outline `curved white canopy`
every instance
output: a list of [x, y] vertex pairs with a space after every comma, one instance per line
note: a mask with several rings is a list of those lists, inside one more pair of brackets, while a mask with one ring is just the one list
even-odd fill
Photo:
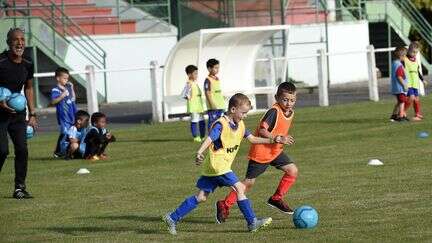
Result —
[[[185, 71], [186, 66], [192, 64], [198, 66], [198, 81], [201, 87], [208, 73], [206, 66], [206, 61], [211, 58], [217, 58], [220, 62], [220, 71], [218, 75], [221, 81], [221, 86], [223, 94], [229, 95], [235, 92], [253, 89], [255, 85], [254, 74], [257, 53], [263, 43], [271, 37], [275, 33], [282, 30], [289, 30], [287, 25], [272, 26], [247, 27], [233, 28], [203, 29], [192, 33], [181, 39], [172, 50], [168, 57], [164, 70], [163, 83], [165, 107], [165, 113], [184, 113], [186, 108], [180, 109], [181, 104], [176, 104], [180, 101], [184, 108], [185, 103], [178, 100], [187, 79]], [[172, 109], [179, 106], [179, 109]]]

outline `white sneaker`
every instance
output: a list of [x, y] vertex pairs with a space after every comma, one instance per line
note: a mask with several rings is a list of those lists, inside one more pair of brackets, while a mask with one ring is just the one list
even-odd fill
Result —
[[175, 235], [177, 234], [176, 227], [176, 222], [174, 222], [170, 216], [170, 213], [168, 213], [162, 217], [162, 219], [166, 224], [168, 226], [168, 230], [171, 235]]

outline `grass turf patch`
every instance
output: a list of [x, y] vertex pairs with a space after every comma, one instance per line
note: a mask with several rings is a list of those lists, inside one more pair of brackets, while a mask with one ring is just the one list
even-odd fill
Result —
[[[175, 208], [188, 196], [196, 192], [195, 183], [201, 170], [193, 164], [194, 155], [200, 144], [192, 143], [187, 122], [179, 122], [149, 125], [141, 125], [114, 131], [118, 141], [110, 146], [108, 152], [110, 159], [106, 161], [91, 162], [82, 160], [66, 161], [51, 158], [57, 134], [38, 134], [29, 141], [29, 167], [27, 186], [35, 199], [18, 201], [11, 198], [13, 182], [13, 155], [9, 156], [0, 176], [0, 242], [74, 241], [103, 242], [183, 241], [198, 242], [244, 241], [345, 242], [420, 242], [432, 239], [432, 200], [431, 138], [419, 139], [416, 135], [420, 130], [432, 133], [430, 119], [432, 98], [422, 99], [426, 119], [422, 122], [390, 123], [388, 119], [393, 103], [389, 101], [375, 103], [369, 102], [320, 108], [303, 108], [297, 110], [291, 134], [296, 138], [296, 144], [284, 150], [294, 158], [299, 169], [299, 178], [285, 199], [293, 207], [309, 204], [316, 208], [320, 217], [318, 226], [311, 230], [300, 230], [294, 229], [291, 217], [279, 213], [265, 204], [276, 188], [282, 173], [270, 167], [257, 181], [252, 191], [248, 195], [258, 216], [270, 216], [274, 218], [273, 224], [264, 230], [253, 234], [246, 232], [245, 222], [236, 206], [232, 208], [230, 217], [225, 224], [216, 225], [214, 218], [214, 203], [228, 192], [227, 188], [219, 189], [177, 226], [179, 234], [175, 237], [169, 235], [161, 222], [161, 215]], [[241, 179], [245, 175], [247, 164], [248, 142], [244, 141], [232, 168]], [[246, 126], [253, 131], [261, 115], [253, 115], [246, 119]], [[384, 166], [378, 167], [367, 166], [368, 159], [378, 158], [384, 162]], [[80, 168], [88, 168], [92, 173], [80, 176], [74, 173]]]

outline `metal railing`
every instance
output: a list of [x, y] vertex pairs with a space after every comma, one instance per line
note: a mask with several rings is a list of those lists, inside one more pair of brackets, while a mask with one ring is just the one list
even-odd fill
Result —
[[[107, 16], [86, 16], [76, 17], [83, 21], [86, 19], [90, 20], [93, 25], [100, 24], [110, 18], [108, 17], [115, 19], [106, 22], [116, 21], [117, 29], [117, 33], [119, 34], [127, 32], [122, 28], [125, 23], [129, 21], [132, 21], [136, 23], [143, 22], [153, 22], [147, 24], [149, 27], [142, 29], [136, 29], [137, 32], [145, 32], [149, 31], [154, 27], [160, 24], [164, 26], [163, 31], [159, 32], [167, 32], [170, 30], [171, 20], [171, 7], [170, 0], [153, 0], [149, 1], [139, 0], [116, 0], [114, 4], [101, 2], [96, 2], [96, 7], [107, 8], [112, 10], [111, 14]], [[136, 13], [141, 11], [141, 14]], [[138, 10], [140, 11], [133, 11]]]
[[[418, 33], [428, 46], [432, 49], [432, 27], [428, 21], [423, 16], [411, 1], [412, 0], [388, 0], [376, 1], [354, 0], [339, 0], [340, 6], [348, 11], [357, 19], [365, 19], [375, 21], [385, 21], [388, 25], [392, 27], [399, 36], [406, 44], [410, 44], [409, 36], [412, 30]], [[371, 13], [367, 11], [367, 7], [369, 4], [373, 4], [377, 6], [382, 5], [383, 11], [378, 13]], [[429, 72], [432, 71], [432, 58], [427, 58], [422, 56], [423, 65], [425, 65]], [[390, 13], [396, 14], [392, 9], [397, 9], [401, 17], [397, 18]], [[389, 61], [390, 63], [391, 56], [389, 52]], [[388, 40], [389, 44], [390, 40]]]
[[414, 28], [427, 43], [431, 46], [432, 46], [432, 27], [429, 23], [422, 15], [417, 9], [411, 1], [401, 0], [394, 0], [395, 5], [403, 12], [406, 17], [410, 20], [411, 24]]
[[[138, 8], [153, 15], [154, 16], [170, 24], [171, 24], [171, 10], [170, 1], [168, 0], [155, 0], [151, 1], [137, 0], [124, 0], [123, 2], [129, 3], [128, 8]], [[119, 6], [120, 1], [118, 0], [116, 6]]]
[[[99, 111], [99, 105], [97, 101], [97, 94], [96, 81], [95, 77], [97, 73], [104, 73], [102, 74], [118, 72], [141, 71], [149, 71], [150, 77], [151, 87], [152, 93], [151, 97], [152, 103], [152, 118], [154, 122], [163, 122], [163, 108], [162, 110], [163, 97], [161, 77], [159, 74], [163, 67], [158, 65], [157, 61], [151, 61], [148, 66], [133, 67], [125, 68], [103, 69], [97, 69], [91, 65], [87, 65], [84, 70], [71, 70], [70, 73], [72, 75], [85, 75], [86, 83], [87, 110], [89, 114]], [[49, 77], [54, 77], [55, 73], [53, 72], [47, 72], [43, 73], [35, 73], [34, 76], [36, 78]]]
[[[15, 0], [11, 1], [2, 1], [7, 4], [4, 10], [8, 17], [30, 17], [34, 15], [44, 20], [53, 29], [52, 34], [55, 35], [57, 34], [64, 37], [68, 43], [74, 45], [77, 50], [90, 62], [99, 68], [106, 68], [106, 53], [82, 28], [67, 16], [58, 4], [51, 0], [39, 1], [41, 0], [24, 1], [18, 1]], [[55, 55], [56, 53], [55, 42], [54, 41], [52, 50]]]
[[340, 10], [345, 10], [349, 12], [355, 19], [361, 20], [366, 18], [366, 12], [364, 7], [365, 1], [366, 0], [338, 0], [338, 4], [337, 5], [339, 6]]

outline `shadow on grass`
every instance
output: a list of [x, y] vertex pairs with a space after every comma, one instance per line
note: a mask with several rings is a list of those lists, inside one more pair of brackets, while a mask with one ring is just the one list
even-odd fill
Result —
[[[121, 221], [122, 220], [130, 221], [149, 222], [161, 222], [162, 224], [162, 216], [150, 216], [142, 215], [144, 216], [138, 215], [120, 215], [116, 216], [109, 216], [91, 217], [92, 219], [109, 220], [117, 221], [117, 220]], [[186, 223], [207, 224], [216, 224], [215, 221], [208, 217], [195, 217], [193, 218], [186, 218], [181, 221], [182, 222]]]
[[[129, 221], [158, 223], [155, 227], [158, 229], [150, 229], [140, 228], [140, 225], [127, 227], [121, 226], [76, 226], [54, 227], [41, 228], [44, 230], [69, 235], [79, 235], [95, 233], [135, 232], [137, 234], [163, 234], [167, 233], [165, 228], [162, 230], [156, 227], [163, 226], [162, 217], [160, 216], [150, 216], [128, 215], [120, 215], [116, 216], [85, 217], [79, 218], [83, 220], [90, 219], [120, 221]], [[215, 230], [217, 226], [215, 222], [208, 217], [196, 217], [194, 218], [181, 220], [184, 223], [214, 225], [214, 227], [205, 227], [205, 231], [201, 228], [187, 229], [182, 229], [181, 231], [193, 233], [249, 233], [245, 227], [240, 227], [227, 230], [225, 229]], [[270, 226], [265, 229], [266, 230], [284, 229], [285, 227], [279, 228]], [[231, 217], [230, 220], [243, 220], [243, 217]]]
[[66, 161], [62, 158], [55, 158], [52, 156], [45, 156], [39, 157], [35, 156], [31, 156], [30, 158], [29, 156], [29, 160], [36, 160], [51, 161], [57, 160], [58, 161]]
[[250, 233], [245, 226], [243, 229], [241, 226], [240, 228], [232, 229], [215, 230], [214, 228], [209, 228], [206, 230], [200, 229], [202, 228], [196, 229], [181, 229], [182, 232], [197, 233], [214, 233], [212, 234], [219, 233], [245, 233], [250, 234]]
[[84, 233], [100, 233], [107, 232], [105, 233], [114, 232], [126, 232], [133, 231], [138, 234], [158, 234], [163, 233], [159, 230], [151, 229], [143, 229], [127, 227], [90, 227], [92, 226], [86, 227], [79, 227], [70, 226], [66, 227], [54, 227], [42, 228], [45, 230], [52, 231], [58, 233], [70, 235], [81, 235]]
[[[55, 158], [52, 156], [30, 156], [29, 155], [28, 160], [35, 160], [52, 161], [56, 160], [60, 161], [64, 161], [64, 159], [60, 158]], [[16, 159], [14, 158], [16, 157], [12, 155], [7, 158], [13, 160]]]

